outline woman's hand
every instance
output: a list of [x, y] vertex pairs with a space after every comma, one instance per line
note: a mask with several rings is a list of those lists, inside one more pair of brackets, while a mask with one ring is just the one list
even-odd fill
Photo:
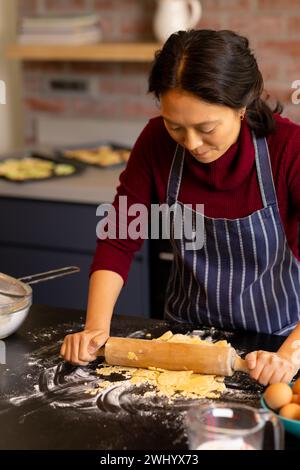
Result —
[[290, 382], [299, 369], [297, 367], [289, 358], [285, 357], [279, 353], [264, 351], [260, 350], [249, 353], [245, 358], [247, 362], [248, 369], [250, 370], [250, 376], [261, 384], [265, 386], [269, 384], [281, 382]]
[[97, 329], [86, 329], [80, 332], [66, 336], [60, 351], [61, 356], [68, 362], [72, 363], [73, 365], [77, 365], [86, 366], [90, 362], [96, 359], [97, 355], [96, 354], [97, 350], [106, 342], [109, 337], [109, 335], [106, 331]]

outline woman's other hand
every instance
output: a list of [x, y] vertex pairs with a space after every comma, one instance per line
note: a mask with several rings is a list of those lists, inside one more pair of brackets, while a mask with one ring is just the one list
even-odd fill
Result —
[[249, 371], [249, 375], [263, 385], [266, 385], [281, 382], [289, 383], [290, 382], [298, 370], [297, 366], [288, 358], [278, 353], [260, 350], [258, 351], [254, 351], [250, 353], [245, 357]]
[[60, 351], [60, 355], [68, 362], [72, 363], [73, 365], [77, 365], [86, 366], [90, 362], [95, 360], [97, 356], [97, 352], [100, 347], [103, 346], [109, 337], [109, 335], [107, 331], [96, 329], [86, 329], [80, 332], [68, 335], [64, 339], [64, 341]]

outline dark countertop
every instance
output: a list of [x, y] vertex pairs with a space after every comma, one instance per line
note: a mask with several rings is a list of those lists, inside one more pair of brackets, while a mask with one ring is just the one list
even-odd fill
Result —
[[[185, 411], [192, 404], [191, 400], [178, 399], [172, 405], [163, 399], [144, 398], [141, 390], [134, 389], [122, 376], [116, 374], [106, 380], [112, 380], [112, 388], [95, 396], [85, 393], [100, 379], [95, 373], [97, 361], [84, 369], [63, 363], [58, 355], [61, 342], [65, 334], [81, 329], [85, 312], [34, 305], [24, 324], [17, 333], [5, 340], [7, 359], [5, 365], [0, 365], [0, 449], [82, 449], [115, 450], [187, 450], [187, 443], [182, 420]], [[174, 332], [184, 333], [193, 330], [187, 325], [173, 325], [164, 321], [134, 317], [114, 316], [111, 335], [123, 336], [144, 337], [146, 333], [150, 333], [155, 337], [170, 329]], [[237, 332], [221, 332], [212, 328], [197, 328], [202, 338], [227, 339], [241, 354], [256, 349], [276, 350], [282, 342], [281, 337]], [[253, 406], [259, 406], [259, 396], [263, 388], [243, 374], [238, 372], [231, 378], [225, 378], [228, 390], [221, 400], [248, 403]], [[299, 440], [286, 434], [286, 449], [296, 449], [299, 445]]]

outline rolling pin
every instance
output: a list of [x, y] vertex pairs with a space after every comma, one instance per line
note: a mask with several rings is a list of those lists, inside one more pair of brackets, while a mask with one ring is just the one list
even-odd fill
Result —
[[103, 348], [98, 351], [97, 355], [104, 355], [106, 363], [110, 365], [143, 368], [153, 367], [168, 370], [177, 371], [190, 370], [196, 373], [208, 374], [226, 376], [230, 376], [236, 371], [249, 372], [245, 360], [238, 356], [234, 348], [229, 345], [227, 347], [215, 345], [177, 343], [173, 342], [163, 342], [151, 340], [115, 337], [110, 337]]

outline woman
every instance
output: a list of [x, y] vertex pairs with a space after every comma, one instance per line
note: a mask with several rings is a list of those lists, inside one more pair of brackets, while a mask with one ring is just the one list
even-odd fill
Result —
[[[290, 381], [299, 368], [300, 323], [300, 266], [298, 254], [298, 224], [300, 213], [300, 126], [280, 116], [280, 104], [273, 111], [262, 98], [263, 81], [254, 56], [249, 48], [247, 39], [229, 31], [194, 30], [172, 34], [156, 57], [149, 80], [149, 90], [159, 99], [162, 115], [150, 120], [135, 144], [126, 170], [122, 173], [114, 206], [118, 210], [120, 196], [127, 196], [128, 204], [141, 203], [149, 206], [154, 202], [173, 204], [204, 204], [204, 228], [205, 238], [203, 248], [198, 250], [185, 250], [183, 240], [172, 239], [174, 262], [166, 295], [165, 318], [226, 328], [289, 335], [277, 352], [255, 351], [246, 356], [251, 376], [262, 384]], [[134, 252], [141, 247], [142, 239], [99, 240], [92, 268], [86, 325], [84, 331], [66, 337], [61, 350], [62, 357], [75, 364], [85, 365], [96, 357], [95, 352], [108, 338], [114, 305], [125, 281]]]

